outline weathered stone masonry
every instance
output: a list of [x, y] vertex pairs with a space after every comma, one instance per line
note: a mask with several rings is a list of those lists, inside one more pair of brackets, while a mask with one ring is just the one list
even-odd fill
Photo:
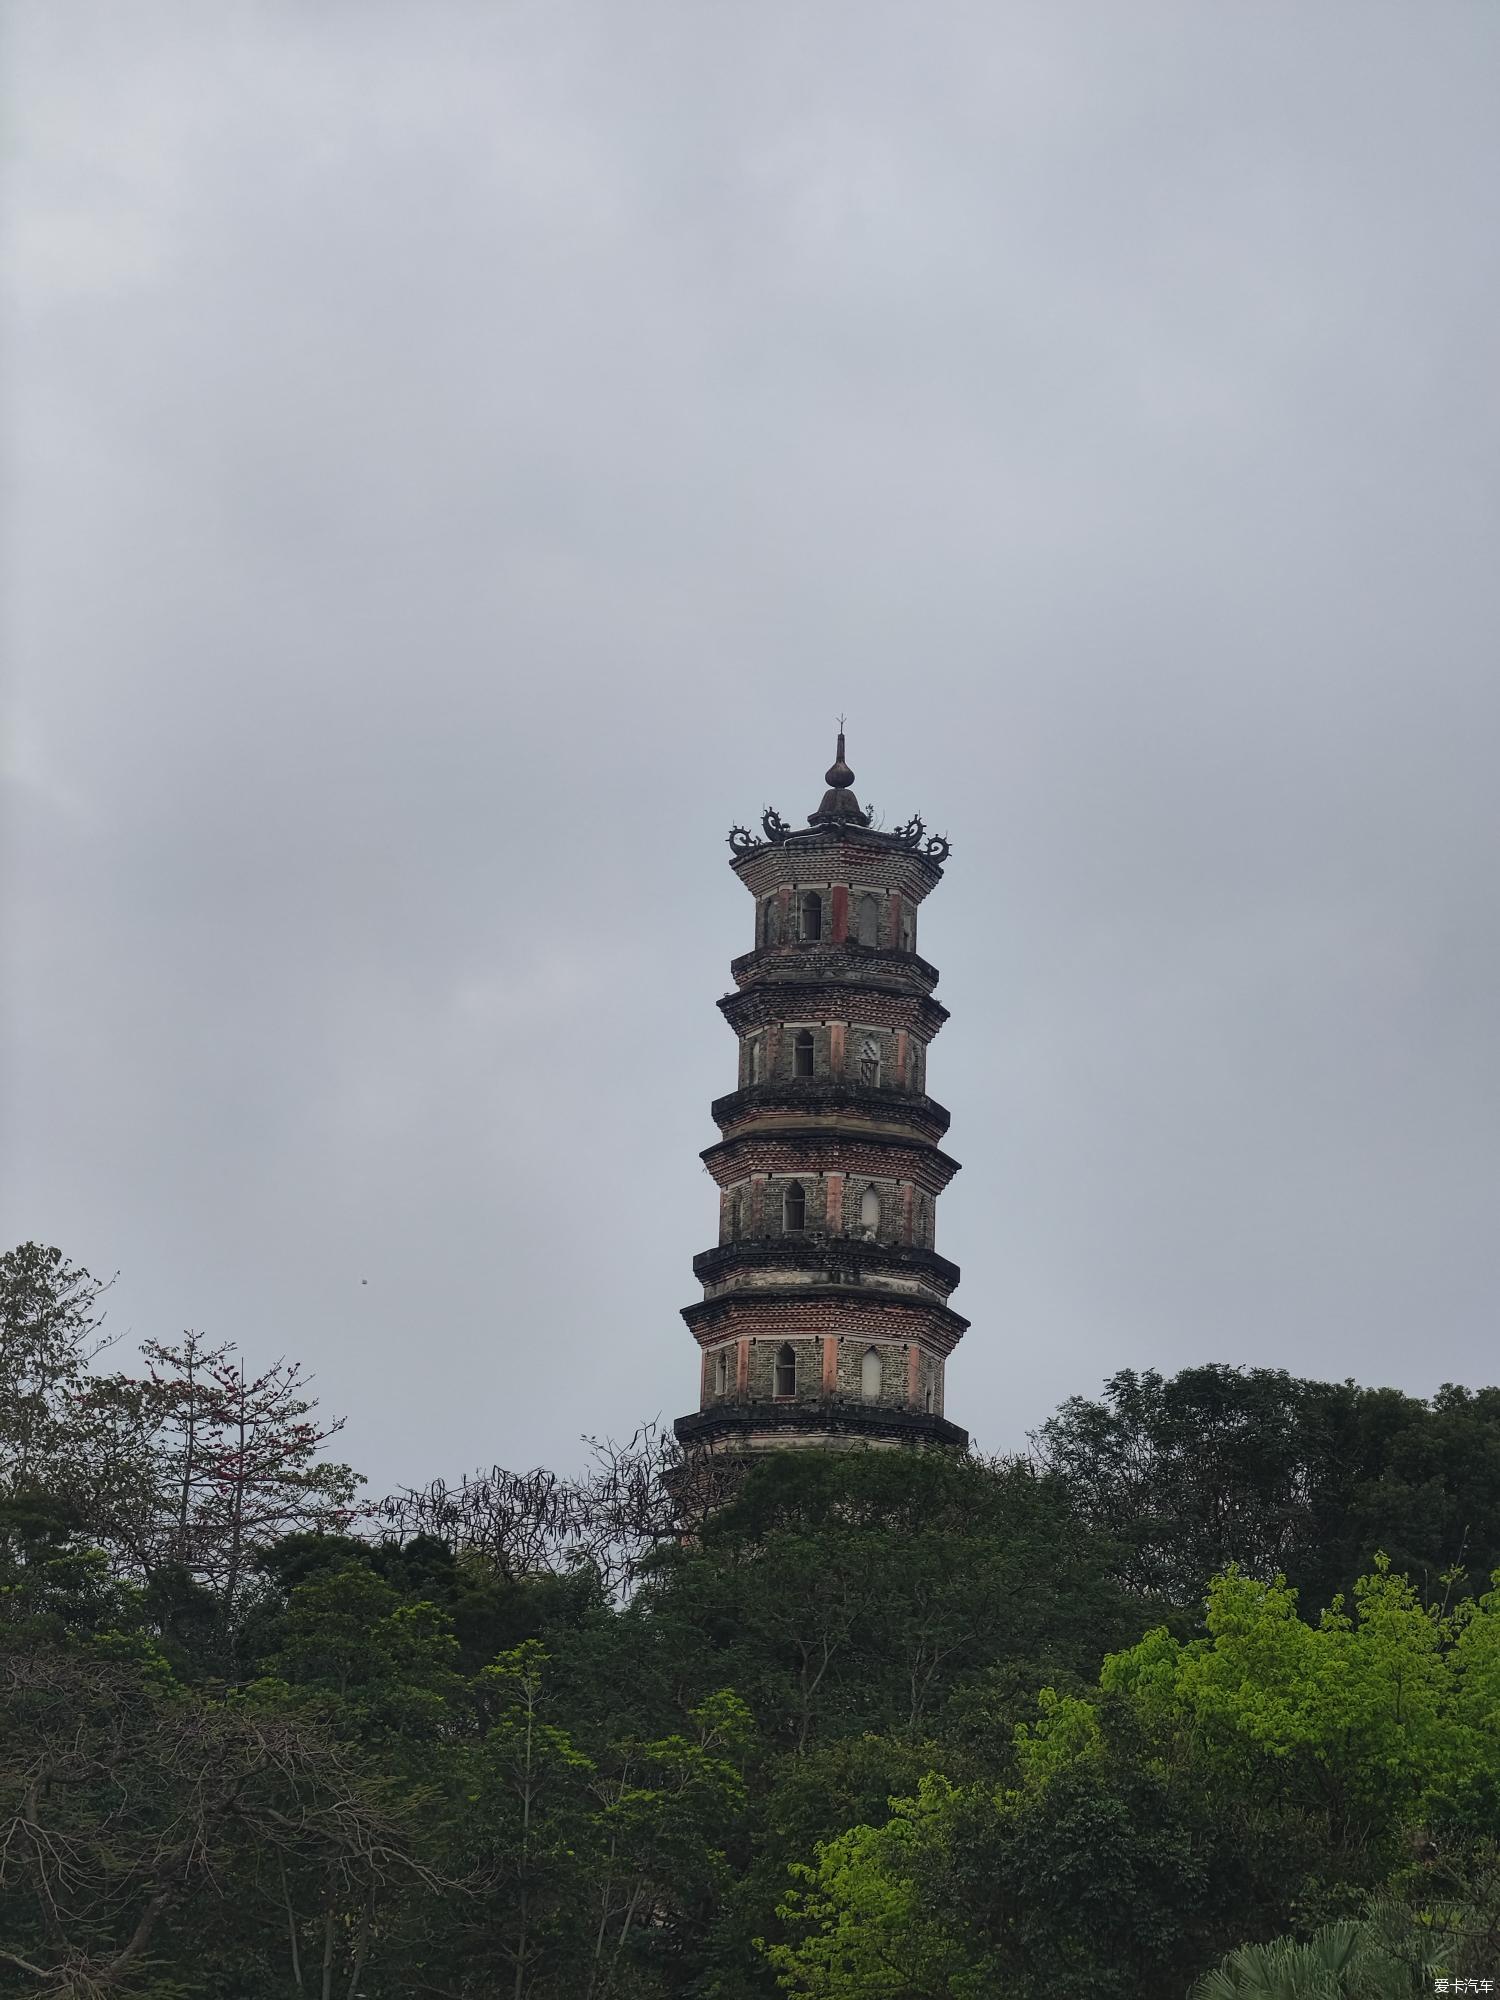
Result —
[[968, 1323], [947, 1304], [960, 1272], [935, 1249], [937, 1201], [959, 1167], [940, 1147], [950, 1114], [927, 1094], [927, 1054], [948, 1013], [932, 996], [938, 971], [916, 952], [918, 908], [938, 882], [950, 848], [915, 820], [891, 833], [873, 830], [855, 798], [842, 735], [820, 807], [798, 831], [768, 810], [761, 838], [733, 829], [731, 865], [755, 900], [753, 948], [731, 963], [736, 990], [718, 1003], [738, 1043], [737, 1087], [711, 1107], [721, 1138], [702, 1155], [720, 1191], [718, 1244], [694, 1259], [705, 1297], [682, 1314], [701, 1351], [700, 1408], [675, 1426], [681, 1439], [734, 1449], [907, 1444], [967, 1448], [967, 1434], [944, 1416], [945, 1365]]

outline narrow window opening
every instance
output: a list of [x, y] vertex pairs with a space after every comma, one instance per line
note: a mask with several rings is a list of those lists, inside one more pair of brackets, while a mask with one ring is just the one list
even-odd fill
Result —
[[728, 1392], [728, 1356], [722, 1349], [716, 1354], [714, 1364], [714, 1392], [720, 1396]]
[[879, 929], [879, 902], [874, 895], [866, 893], [860, 897], [857, 908], [857, 940], [863, 946], [875, 947], [878, 943]]
[[802, 938], [807, 941], [819, 941], [822, 934], [822, 898], [816, 891], [808, 891], [803, 895], [801, 904], [802, 926]]
[[879, 1354], [874, 1346], [866, 1349], [861, 1366], [861, 1395], [864, 1400], [873, 1401], [879, 1397], [881, 1382], [881, 1367]]
[[924, 1406], [927, 1413], [932, 1414], [934, 1407], [934, 1392], [930, 1383], [925, 1390]]
[[748, 1081], [752, 1084], [757, 1084], [762, 1080], [763, 1066], [763, 1038], [758, 1032], [749, 1039]]
[[806, 1225], [806, 1193], [801, 1184], [793, 1181], [786, 1189], [783, 1196], [783, 1229], [789, 1233], [802, 1232]]
[[909, 914], [903, 913], [900, 928], [900, 946], [902, 951], [909, 952], [914, 949], [914, 930], [912, 918]]
[[781, 934], [780, 908], [778, 899], [774, 896], [767, 899], [764, 908], [763, 942], [768, 947], [779, 943]]
[[867, 1236], [873, 1238], [877, 1233], [880, 1222], [880, 1199], [877, 1190], [872, 1186], [867, 1186], [861, 1196], [859, 1214], [860, 1227]]
[[799, 1078], [812, 1078], [815, 1073], [815, 1041], [811, 1030], [801, 1029], [794, 1035], [793, 1052], [794, 1057], [793, 1074]]
[[881, 1079], [881, 1055], [878, 1041], [872, 1037], [866, 1037], [862, 1043], [860, 1059], [860, 1075], [861, 1083], [867, 1086], [879, 1086]]
[[796, 1355], [790, 1343], [782, 1345], [777, 1354], [774, 1371], [774, 1395], [779, 1398], [790, 1398], [796, 1395]]

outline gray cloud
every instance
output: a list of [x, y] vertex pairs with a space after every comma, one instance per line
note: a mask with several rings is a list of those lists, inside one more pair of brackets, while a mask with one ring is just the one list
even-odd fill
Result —
[[862, 796], [951, 831], [956, 854], [923, 926], [953, 1016], [931, 1062], [964, 1169], [939, 1218], [973, 1328], [951, 1373], [950, 1413], [999, 1448], [1115, 1367], [1226, 1358], [1410, 1386], [1491, 1379], [1497, 1290], [1496, 525], [1500, 17], [1486, 7], [1096, 5], [725, 7], [36, 3], [10, 11], [4, 404], [8, 804], [4, 1226], [121, 1273], [115, 1319], [139, 1337], [189, 1325], [309, 1361], [377, 1486], [489, 1460], [575, 1462], [578, 1438], [695, 1404], [695, 1353], [677, 1317], [714, 1212], [697, 1157], [733, 1053], [713, 1004], [750, 929], [722, 835], [768, 800], [807, 813], [843, 707]]

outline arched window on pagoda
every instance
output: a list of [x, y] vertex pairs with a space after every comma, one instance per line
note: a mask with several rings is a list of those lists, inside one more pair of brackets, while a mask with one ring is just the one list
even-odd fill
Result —
[[867, 1037], [862, 1041], [860, 1057], [860, 1079], [863, 1086], [878, 1087], [881, 1081], [881, 1054], [878, 1040], [873, 1037]]
[[815, 1073], [815, 1039], [811, 1031], [805, 1028], [797, 1031], [793, 1039], [793, 1075], [799, 1078], [812, 1078]]
[[781, 930], [779, 901], [777, 897], [772, 896], [765, 899], [762, 909], [762, 928], [761, 941], [763, 945], [768, 947], [779, 943]]
[[872, 1237], [878, 1232], [881, 1216], [881, 1207], [879, 1194], [874, 1186], [867, 1186], [861, 1195], [859, 1213], [859, 1222], [862, 1232]]
[[822, 898], [817, 891], [807, 891], [801, 898], [801, 936], [806, 941], [819, 941], [822, 934]]
[[865, 1351], [861, 1366], [861, 1395], [864, 1400], [873, 1401], [878, 1399], [881, 1383], [881, 1367], [879, 1353], [873, 1345]]
[[879, 935], [879, 902], [877, 897], [869, 892], [860, 896], [857, 907], [857, 940], [860, 945], [874, 947], [878, 945]]
[[788, 1233], [804, 1232], [806, 1225], [806, 1191], [800, 1183], [794, 1181], [787, 1186], [783, 1195], [783, 1230]]
[[715, 1354], [713, 1374], [714, 1393], [721, 1396], [727, 1393], [729, 1382], [729, 1366], [727, 1350], [721, 1349]]
[[778, 1398], [793, 1398], [796, 1393], [796, 1354], [790, 1343], [784, 1343], [778, 1350], [774, 1367], [774, 1395]]
[[747, 1074], [749, 1084], [757, 1084], [762, 1080], [763, 1068], [763, 1038], [759, 1032], [749, 1037]]
[[930, 1382], [925, 1391], [924, 1407], [927, 1413], [933, 1413], [934, 1407], [934, 1391]]

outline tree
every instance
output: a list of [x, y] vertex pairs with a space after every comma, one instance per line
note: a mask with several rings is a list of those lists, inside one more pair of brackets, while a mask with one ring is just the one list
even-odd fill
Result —
[[1023, 1787], [955, 1786], [935, 1774], [922, 1782], [915, 1797], [895, 1800], [885, 1825], [858, 1827], [819, 1847], [814, 1866], [793, 1868], [795, 1887], [779, 1907], [789, 1938], [763, 1947], [785, 1990], [816, 2000], [912, 1995], [912, 2000], [1038, 2000], [1059, 1990], [1097, 1992], [1110, 2000], [1182, 1989], [1223, 1917], [1215, 1907], [1215, 1843], [1192, 1798], [1159, 1774], [1103, 1759], [1076, 1764]]
[[345, 1427], [343, 1417], [320, 1422], [300, 1364], [279, 1360], [257, 1375], [248, 1374], [232, 1342], [209, 1348], [192, 1332], [176, 1348], [152, 1341], [142, 1345], [151, 1373], [138, 1387], [150, 1415], [157, 1472], [158, 1515], [142, 1558], [151, 1571], [179, 1571], [210, 1591], [231, 1657], [242, 1598], [261, 1554], [291, 1532], [342, 1531], [354, 1518], [354, 1494], [360, 1481], [348, 1466], [320, 1458], [323, 1447]]
[[1370, 1949], [1408, 1968], [1429, 1991], [1433, 1973], [1471, 1980], [1492, 1977], [1500, 1956], [1500, 1850], [1488, 1829], [1495, 1825], [1492, 1814], [1485, 1832], [1470, 1844], [1456, 1844], [1447, 1838], [1447, 1829], [1439, 1830], [1446, 1852], [1425, 1840], [1420, 1855], [1367, 1903], [1363, 1928]]
[[1114, 1539], [1124, 1553], [1126, 1578], [1135, 1589], [1188, 1603], [1200, 1594], [1210, 1576], [1233, 1562], [1254, 1576], [1288, 1570], [1301, 1550], [1310, 1516], [1310, 1496], [1325, 1451], [1307, 1385], [1283, 1371], [1214, 1366], [1183, 1371], [1169, 1381], [1155, 1371], [1121, 1371], [1106, 1382], [1103, 1402], [1071, 1397], [1032, 1440], [1043, 1465], [1066, 1481], [1086, 1517]]
[[1288, 1937], [1266, 1944], [1241, 1946], [1195, 1984], [1191, 2000], [1414, 2000], [1432, 1990], [1430, 1974], [1437, 1966], [1420, 1970], [1394, 1961], [1370, 1941], [1367, 1929], [1355, 1920], [1321, 1928], [1306, 1943]]
[[[138, 1647], [119, 1657], [51, 1648], [0, 1653], [0, 1696], [8, 1721], [0, 1756], [0, 1964], [23, 1977], [34, 2000], [87, 2000], [118, 1991], [182, 1992], [175, 1982], [154, 1983], [164, 1956], [181, 1968], [227, 1966], [236, 1993], [295, 1991], [356, 1995], [379, 1913], [413, 1887], [434, 1889], [439, 1880], [415, 1853], [410, 1827], [347, 1753], [305, 1722], [253, 1706], [205, 1702], [174, 1684], [163, 1660]], [[310, 1927], [298, 1913], [297, 1886], [311, 1881], [318, 1915]], [[259, 1968], [276, 1969], [274, 1986], [260, 1986]], [[318, 1985], [308, 1983], [309, 1959], [319, 1965]]]
[[1022, 1463], [876, 1453], [780, 1455], [752, 1469], [737, 1500], [707, 1522], [695, 1543], [663, 1553], [647, 1574], [639, 1601], [644, 1618], [673, 1634], [678, 1675], [699, 1674], [698, 1693], [726, 1681], [739, 1689], [776, 1745], [804, 1754], [817, 1742], [868, 1731], [901, 1732], [915, 1739], [941, 1729], [948, 1702], [1005, 1660], [1043, 1660], [1053, 1676], [1075, 1670], [1092, 1675], [1103, 1647], [1139, 1629], [1138, 1615], [1107, 1575], [1113, 1552], [1077, 1519], [1064, 1487]]
[[44, 1491], [25, 1489], [0, 1495], [0, 1633], [7, 1644], [60, 1642], [141, 1624], [144, 1613], [141, 1595], [112, 1575], [107, 1554], [78, 1536], [76, 1512], [65, 1502]]
[[735, 1460], [707, 1449], [686, 1449], [653, 1422], [639, 1428], [627, 1442], [588, 1438], [590, 1462], [582, 1477], [567, 1479], [541, 1467], [520, 1473], [500, 1466], [462, 1478], [455, 1486], [438, 1478], [422, 1489], [402, 1489], [381, 1502], [376, 1511], [398, 1537], [439, 1537], [457, 1551], [481, 1556], [504, 1578], [521, 1579], [593, 1569], [611, 1598], [628, 1596], [655, 1553], [697, 1533], [738, 1488], [742, 1474]]
[[1208, 1591], [1204, 1637], [1183, 1641], [1162, 1627], [1107, 1660], [1090, 1695], [1043, 1692], [1034, 1721], [1017, 1729], [1013, 1782], [959, 1785], [931, 1776], [882, 1823], [864, 1823], [822, 1843], [781, 1907], [788, 1935], [763, 1947], [787, 1990], [837, 2000], [857, 1992], [993, 1994], [1028, 2000], [1063, 1984], [1123, 1999], [1184, 1986], [1212, 1955], [1238, 1948], [1203, 1992], [1315, 1995], [1407, 1993], [1406, 1974], [1428, 1962], [1408, 1948], [1425, 1937], [1444, 1972], [1471, 1968], [1500, 1931], [1500, 1900], [1482, 1866], [1463, 1865], [1441, 1893], [1428, 1859], [1410, 1874], [1404, 1943], [1388, 1905], [1384, 1933], [1340, 1932], [1339, 1984], [1323, 1946], [1275, 1940], [1309, 1904], [1354, 1904], [1409, 1869], [1414, 1836], [1449, 1868], [1482, 1851], [1500, 1791], [1500, 1589], [1442, 1614], [1380, 1562], [1352, 1594], [1305, 1623], [1291, 1588], [1227, 1571]]
[[1484, 1575], [1500, 1561], [1500, 1391], [1444, 1387], [1428, 1403], [1395, 1390], [1301, 1380], [1281, 1371], [1212, 1365], [1165, 1378], [1154, 1371], [1122, 1371], [1107, 1381], [1101, 1401], [1071, 1397], [1032, 1439], [1040, 1463], [1065, 1481], [1084, 1517], [1121, 1549], [1122, 1575], [1132, 1588], [1191, 1606], [1212, 1577], [1230, 1564], [1264, 1581], [1279, 1573], [1315, 1602], [1324, 1603], [1368, 1568], [1378, 1550], [1414, 1579], [1428, 1602], [1441, 1601], [1445, 1576], [1462, 1563]]
[[109, 1287], [66, 1259], [61, 1251], [29, 1241], [0, 1256], [0, 1471], [11, 1488], [67, 1485], [75, 1469], [70, 1463], [75, 1403], [93, 1359], [104, 1345], [99, 1299]]
[[486, 1668], [475, 1684], [486, 1729], [474, 1767], [465, 1845], [487, 1905], [484, 1933], [476, 1940], [489, 1967], [497, 1957], [507, 1976], [495, 1989], [522, 2000], [531, 1995], [575, 1996], [587, 1978], [591, 1939], [587, 1917], [589, 1879], [599, 1864], [598, 1829], [588, 1793], [596, 1769], [552, 1718], [545, 1648], [529, 1641]]
[[[1459, 1670], [1453, 1648], [1456, 1626], [1424, 1608], [1411, 1585], [1382, 1565], [1356, 1585], [1352, 1614], [1338, 1598], [1314, 1626], [1296, 1616], [1296, 1594], [1280, 1581], [1266, 1585], [1232, 1571], [1213, 1583], [1206, 1602], [1206, 1637], [1184, 1645], [1160, 1629], [1104, 1663], [1100, 1689], [1122, 1698], [1165, 1755], [1190, 1755], [1205, 1782], [1242, 1799], [1287, 1803], [1326, 1827], [1331, 1863], [1354, 1879], [1367, 1879], [1383, 1854], [1389, 1866], [1404, 1826], [1421, 1823], [1429, 1795], [1442, 1792], [1457, 1772], [1495, 1765], [1500, 1739], [1464, 1724], [1458, 1700]], [[1476, 1606], [1464, 1618], [1476, 1653], [1490, 1627]]]
[[237, 1617], [257, 1559], [269, 1545], [293, 1529], [340, 1529], [352, 1521], [356, 1477], [348, 1467], [321, 1459], [323, 1448], [343, 1428], [343, 1420], [319, 1421], [300, 1366], [280, 1360], [256, 1376], [248, 1373], [230, 1342], [212, 1346], [190, 1331], [178, 1346], [144, 1342], [147, 1375], [101, 1374], [92, 1366], [104, 1345], [99, 1300], [108, 1287], [56, 1251], [28, 1242], [0, 1257], [0, 1493], [25, 1504], [33, 1494], [56, 1526], [65, 1521], [80, 1546], [103, 1549], [115, 1578], [147, 1584], [151, 1601], [170, 1624], [196, 1612], [195, 1593], [208, 1592], [221, 1646], [233, 1655]]
[[406, 1746], [420, 1760], [433, 1742], [468, 1725], [465, 1682], [458, 1670], [458, 1644], [446, 1613], [428, 1601], [407, 1602], [364, 1563], [353, 1561], [318, 1572], [293, 1591], [281, 1627], [281, 1643], [260, 1686], [262, 1694], [279, 1683], [290, 1693], [305, 1697], [341, 1736]]
[[953, 1794], [946, 1782], [934, 1776], [923, 1781], [915, 1797], [893, 1801], [892, 1817], [882, 1826], [861, 1825], [818, 1847], [815, 1864], [792, 1866], [793, 1883], [776, 1910], [796, 1936], [793, 1943], [758, 1941], [783, 1990], [813, 2000], [950, 2000], [976, 1992], [974, 1956], [923, 1894], [921, 1879], [944, 1844]]
[[616, 1743], [592, 1786], [600, 1811], [599, 1859], [591, 1883], [591, 1905], [597, 1916], [583, 2000], [607, 2000], [639, 1989], [635, 1976], [682, 1955], [689, 1930], [706, 1933], [724, 1885], [725, 1842], [746, 1799], [740, 1769], [753, 1727], [747, 1708], [731, 1691], [721, 1691], [697, 1706], [688, 1719], [689, 1731], [646, 1743]]

